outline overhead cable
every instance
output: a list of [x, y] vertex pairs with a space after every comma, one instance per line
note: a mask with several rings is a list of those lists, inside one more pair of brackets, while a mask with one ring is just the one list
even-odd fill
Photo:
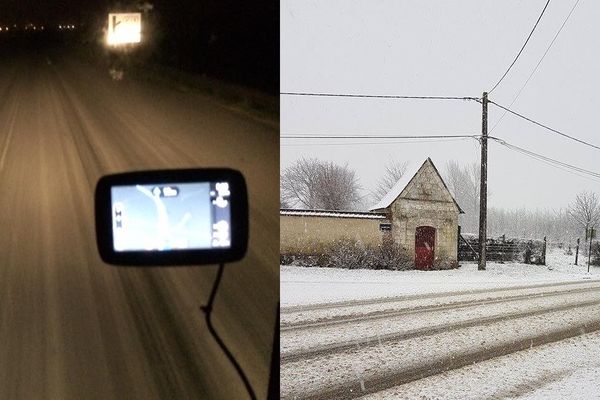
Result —
[[421, 96], [399, 95], [385, 95], [363, 94], [318, 93], [298, 92], [280, 92], [281, 95], [296, 96], [325, 97], [361, 98], [395, 99], [431, 100], [460, 100], [467, 101], [480, 100], [476, 97], [460, 96]]
[[[516, 101], [535, 73], [553, 45], [559, 35], [565, 26], [570, 17], [577, 6], [580, 0], [577, 0], [574, 4], [557, 32], [541, 57], [527, 79], [517, 93], [507, 108], [511, 108]], [[504, 111], [502, 115], [496, 122], [489, 132], [490, 133], [497, 127], [506, 115], [508, 111]]]
[[503, 146], [538, 160], [555, 167], [575, 174], [584, 177], [593, 177], [596, 182], [600, 177], [600, 173], [582, 168], [565, 162], [561, 161], [555, 159], [509, 143], [502, 139], [493, 136], [489, 136], [489, 139], [493, 140]]
[[498, 86], [507, 75], [516, 62], [519, 57], [520, 56], [531, 37], [542, 17], [545, 11], [549, 4], [550, 0], [547, 1], [535, 24], [517, 55], [506, 71], [502, 76], [498, 82], [493, 86], [491, 90], [488, 91], [488, 94], [491, 94]]
[[472, 137], [464, 138], [433, 139], [412, 140], [392, 141], [362, 142], [333, 142], [325, 143], [319, 142], [299, 143], [289, 144], [283, 143], [279, 145], [282, 147], [291, 147], [314, 146], [342, 146], [365, 145], [381, 145], [404, 144], [430, 143], [451, 142], [463, 141], [471, 138]]
[[490, 100], [489, 103], [493, 104], [502, 109], [529, 122], [534, 124], [547, 130], [569, 139], [585, 145], [596, 149], [600, 149], [600, 146], [593, 144], [572, 136], [555, 129], [543, 124], [523, 115], [512, 110], [495, 102]]
[[428, 139], [451, 138], [479, 138], [481, 135], [467, 135], [463, 134], [459, 135], [363, 135], [333, 135], [327, 134], [323, 135], [313, 134], [308, 134], [304, 135], [281, 135], [280, 138], [285, 139]]

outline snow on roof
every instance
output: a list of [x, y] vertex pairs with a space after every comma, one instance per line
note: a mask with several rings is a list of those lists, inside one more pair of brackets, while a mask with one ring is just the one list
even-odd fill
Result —
[[293, 216], [311, 216], [326, 217], [349, 218], [374, 219], [387, 219], [386, 215], [381, 213], [364, 212], [344, 211], [322, 210], [312, 210], [290, 209], [280, 209], [280, 215]]
[[416, 164], [408, 168], [407, 169], [400, 179], [380, 201], [369, 209], [371, 211], [373, 210], [384, 209], [388, 207], [397, 199], [423, 166], [428, 162], [429, 162], [440, 178], [444, 186], [450, 195], [460, 214], [464, 213], [450, 192], [446, 184], [429, 157], [420, 165]]
[[382, 199], [378, 203], [373, 206], [368, 209], [372, 210], [383, 209], [389, 207], [392, 202], [398, 198], [404, 189], [409, 183], [423, 165], [428, 161], [429, 157], [426, 161], [421, 164], [416, 164], [410, 165], [402, 176], [398, 181]]

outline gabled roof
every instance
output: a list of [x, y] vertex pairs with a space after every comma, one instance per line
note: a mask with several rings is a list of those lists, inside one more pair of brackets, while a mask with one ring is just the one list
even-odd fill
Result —
[[382, 199], [378, 203], [368, 209], [371, 211], [387, 208], [399, 197], [421, 169], [429, 162], [442, 182], [460, 213], [464, 215], [464, 211], [460, 207], [452, 195], [431, 159], [429, 157], [418, 167], [418, 163], [407, 170], [398, 181]]
[[369, 208], [370, 211], [387, 208], [390, 204], [394, 202], [409, 183], [419, 170], [423, 167], [425, 163], [421, 165], [415, 164], [409, 166], [405, 172], [392, 188], [388, 192], [378, 203]]

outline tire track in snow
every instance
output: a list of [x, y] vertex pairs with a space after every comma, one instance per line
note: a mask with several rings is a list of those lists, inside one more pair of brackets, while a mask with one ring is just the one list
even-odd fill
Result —
[[353, 300], [334, 302], [286, 306], [281, 308], [281, 314], [287, 314], [337, 308], [392, 303], [420, 299], [427, 299], [444, 298], [469, 294], [496, 293], [517, 290], [542, 288], [559, 287], [570, 285], [590, 284], [589, 280], [587, 281], [555, 282], [532, 285], [510, 286], [501, 288], [468, 290], [469, 291], [457, 291], [439, 292], [424, 294], [407, 295], [395, 297], [384, 297], [371, 299]]
[[[577, 293], [593, 292], [600, 289], [600, 285], [595, 285], [591, 287], [572, 289], [550, 292], [530, 293], [494, 298], [489, 298], [478, 300], [469, 300], [452, 302], [444, 304], [439, 304], [401, 308], [389, 310], [374, 311], [366, 313], [345, 315], [308, 322], [300, 321], [281, 325], [281, 332], [290, 332], [299, 331], [345, 324], [356, 322], [362, 322], [366, 320], [372, 320], [383, 319], [418, 313], [426, 313], [437, 312], [447, 310], [453, 310], [471, 307], [517, 301], [525, 299], [551, 297]], [[463, 292], [460, 296], [470, 295], [471, 292], [467, 293]], [[560, 287], [563, 285], [553, 285], [552, 287]], [[589, 284], [591, 282], [576, 282]]]
[[[450, 324], [445, 323], [434, 326], [429, 326], [408, 331], [368, 337], [357, 340], [349, 340], [305, 349], [301, 349], [287, 352], [282, 352], [280, 356], [281, 364], [347, 351], [355, 348], [359, 350], [362, 347], [381, 345], [386, 342], [395, 341], [406, 340], [418, 337], [428, 336], [455, 331], [461, 329], [486, 325], [503, 321], [519, 319], [561, 311], [579, 307], [596, 305], [600, 305], [600, 299], [571, 302], [558, 306], [549, 307], [533, 310], [520, 311], [496, 315], [495, 316], [474, 318]], [[580, 289], [566, 293], [557, 293], [553, 295], [562, 296], [576, 294], [582, 292], [592, 292], [598, 289], [590, 289], [584, 290]], [[507, 301], [495, 301], [493, 302], [472, 304], [475, 306], [502, 303]], [[527, 299], [527, 296], [519, 296], [519, 299], [510, 299], [510, 301]], [[538, 297], [545, 297], [550, 295], [548, 293], [544, 296], [535, 296]]]

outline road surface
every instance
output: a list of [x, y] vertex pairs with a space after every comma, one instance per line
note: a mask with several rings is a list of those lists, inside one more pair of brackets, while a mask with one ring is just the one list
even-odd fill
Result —
[[154, 270], [105, 266], [96, 251], [93, 212], [93, 191], [98, 178], [104, 174], [131, 170], [188, 167], [231, 167], [242, 171], [248, 183], [250, 211], [250, 243], [247, 258], [226, 268], [213, 313], [215, 326], [245, 369], [260, 398], [266, 398], [276, 307], [279, 296], [278, 254], [279, 230], [278, 205], [279, 149], [277, 128], [221, 105], [209, 97], [130, 79], [112, 81], [107, 70], [70, 57], [40, 53], [33, 55], [14, 54], [0, 58], [0, 270], [0, 397], [4, 399], [243, 399], [247, 397], [241, 381], [208, 332], [199, 308], [208, 298], [215, 274], [216, 266]]
[[[576, 283], [534, 285], [527, 287], [493, 290], [475, 293], [470, 292], [423, 296], [419, 305], [417, 296], [340, 303], [336, 309], [333, 304], [283, 308], [282, 313], [281, 356], [282, 399], [299, 399], [354, 398], [396, 387], [384, 393], [402, 393], [402, 385], [478, 362], [562, 339], [600, 330], [600, 282], [587, 280]], [[291, 324], [292, 314], [297, 314]]]
[[600, 392], [600, 332], [594, 332], [498, 357], [456, 369], [373, 394], [361, 397], [361, 400], [393, 400], [397, 399], [410, 400], [431, 400], [435, 399], [454, 400], [494, 400], [498, 399], [541, 400], [566, 400], [597, 399]]

